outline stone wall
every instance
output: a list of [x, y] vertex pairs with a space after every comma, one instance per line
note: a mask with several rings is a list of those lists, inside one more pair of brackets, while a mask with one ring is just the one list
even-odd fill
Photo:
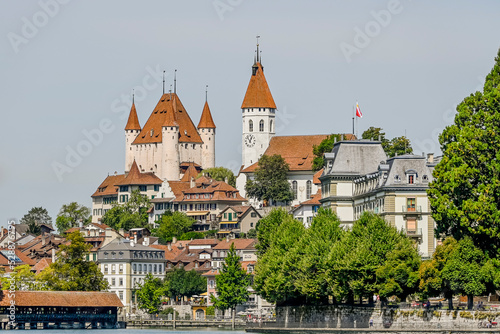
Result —
[[500, 321], [500, 312], [494, 311], [479, 311], [457, 310], [453, 311], [441, 310], [409, 309], [387, 309], [364, 307], [332, 306], [296, 306], [276, 307], [276, 313], [277, 321], [275, 327], [281, 328], [369, 328], [369, 320], [373, 319], [374, 328], [411, 329], [419, 330], [426, 329], [478, 329], [478, 321]]

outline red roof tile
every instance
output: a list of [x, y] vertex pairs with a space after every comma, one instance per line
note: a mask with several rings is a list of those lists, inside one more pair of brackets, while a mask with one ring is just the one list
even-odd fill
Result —
[[186, 110], [182, 104], [177, 94], [173, 93], [170, 94], [163, 94], [155, 108], [141, 131], [132, 144], [139, 144], [158, 143], [162, 142], [162, 127], [168, 125], [168, 126], [179, 125], [179, 142], [192, 143], [204, 143]]
[[314, 195], [308, 200], [301, 203], [300, 205], [320, 205], [322, 204], [318, 201], [321, 199], [321, 189], [318, 189], [318, 192]]
[[107, 196], [112, 195], [118, 195], [118, 186], [115, 184], [119, 183], [125, 179], [125, 174], [119, 174], [121, 175], [117, 175], [107, 176], [106, 178], [101, 184], [96, 191], [91, 197]]
[[195, 180], [199, 173], [194, 165], [189, 165], [189, 166], [183, 176], [180, 181], [186, 182], [190, 182], [193, 177]]
[[216, 245], [219, 241], [216, 239], [193, 239], [189, 244], [189, 246], [196, 245]]
[[141, 130], [141, 129], [137, 114], [135, 105], [133, 102], [131, 109], [128, 120], [126, 125], [125, 130]]
[[235, 249], [241, 250], [242, 249], [250, 249], [255, 248], [255, 244], [257, 243], [257, 239], [230, 239], [228, 242], [226, 239], [216, 244], [218, 245], [213, 248], [215, 250], [228, 250], [230, 247], [232, 243], [234, 243]]
[[198, 125], [198, 129], [203, 128], [216, 128], [215, 124], [212, 117], [209, 106], [208, 107], [208, 102], [205, 102], [205, 103], [200, 120], [200, 121]]
[[313, 184], [321, 184], [321, 180], [320, 182], [319, 177], [323, 174], [324, 168], [321, 169], [317, 172], [314, 174], [313, 179]]
[[276, 109], [276, 106], [263, 72], [263, 68], [258, 61], [253, 67], [252, 71], [256, 72], [252, 74], [243, 102], [241, 108], [269, 108]]
[[118, 185], [142, 185], [161, 184], [164, 182], [153, 173], [140, 173], [139, 169], [135, 160], [134, 160], [130, 170], [126, 177], [121, 181], [115, 184]]
[[44, 270], [45, 268], [49, 267], [52, 262], [53, 261], [49, 258], [43, 258], [35, 264], [33, 268], [36, 272], [37, 274]]
[[[70, 291], [16, 291], [15, 298], [16, 306], [49, 307], [123, 307], [123, 305], [116, 294], [113, 292], [92, 292]], [[10, 306], [10, 300], [8, 291], [3, 291], [3, 297], [0, 301], [0, 306]]]

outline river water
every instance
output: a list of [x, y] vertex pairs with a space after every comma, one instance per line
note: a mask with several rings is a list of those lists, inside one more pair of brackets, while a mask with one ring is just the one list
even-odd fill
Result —
[[[246, 334], [246, 332], [242, 330], [234, 330], [236, 331], [205, 328], [199, 328], [195, 329], [176, 330], [164, 329], [118, 329], [96, 330], [77, 329], [71, 330], [52, 330], [50, 329], [41, 331], [41, 333], [68, 334], [116, 334], [120, 333], [129, 334], [199, 334], [197, 333], [206, 334]], [[31, 330], [16, 330], [11, 333], [35, 333]]]

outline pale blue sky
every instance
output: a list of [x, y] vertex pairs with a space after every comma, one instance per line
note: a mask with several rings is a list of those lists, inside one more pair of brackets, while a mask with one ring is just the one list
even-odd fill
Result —
[[[177, 92], [196, 125], [203, 107], [205, 85], [209, 84], [209, 102], [217, 128], [216, 164], [236, 170], [241, 162], [241, 103], [250, 77], [255, 45], [255, 36], [259, 34], [265, 73], [279, 111], [277, 125], [278, 135], [319, 134], [351, 131], [352, 105], [358, 100], [364, 116], [358, 123], [360, 133], [371, 125], [382, 127], [390, 138], [408, 133], [416, 153], [438, 151], [437, 136], [453, 118], [453, 109], [465, 96], [478, 89], [492, 66], [500, 44], [498, 36], [500, 5], [499, 1], [272, 1], [250, 0], [158, 1], [98, 1], [60, 0], [58, 8], [54, 7], [55, 0], [36, 1], [1, 1], [0, 6], [0, 83], [3, 133], [1, 142], [0, 187], [0, 210], [3, 226], [8, 218], [21, 218], [32, 206], [46, 207], [54, 220], [61, 206], [72, 201], [91, 206], [90, 196], [109, 173], [124, 171], [124, 120], [122, 110], [130, 108], [120, 98], [130, 96], [132, 88], [139, 87], [136, 102], [140, 123], [143, 125], [161, 95], [161, 85], [151, 78], [150, 72], [165, 70], [171, 74], [177, 68]], [[89, 153], [59, 180], [52, 167], [54, 163], [65, 164], [68, 147], [74, 151], [86, 138], [83, 132], [98, 129], [102, 120], [109, 120], [113, 130], [91, 147]], [[340, 45], [356, 45], [360, 46], [347, 62]], [[368, 40], [356, 39], [357, 31], [368, 31]], [[393, 9], [390, 18], [383, 14]], [[169, 74], [167, 88], [173, 80]]]

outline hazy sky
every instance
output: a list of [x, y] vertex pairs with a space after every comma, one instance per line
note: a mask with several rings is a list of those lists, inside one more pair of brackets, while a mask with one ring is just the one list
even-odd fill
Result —
[[217, 127], [215, 164], [237, 170], [241, 162], [241, 104], [251, 73], [257, 35], [261, 36], [260, 43], [265, 74], [278, 108], [277, 135], [322, 134], [352, 131], [351, 121], [353, 104], [358, 100], [364, 116], [358, 123], [359, 134], [370, 125], [382, 127], [390, 138], [408, 133], [416, 153], [440, 151], [436, 136], [453, 121], [454, 107], [469, 94], [479, 89], [492, 66], [500, 44], [500, 1], [266, 1], [254, 0], [140, 1], [40, 0], [40, 1], [0, 1], [0, 80], [2, 127], [0, 178], [0, 211], [3, 225], [12, 217], [19, 219], [36, 205], [47, 208], [54, 221], [61, 206], [72, 201], [91, 206], [90, 196], [109, 173], [124, 173], [124, 128], [128, 114], [132, 89], [136, 88], [136, 105], [142, 126], [161, 96], [161, 70], [167, 72], [167, 90], [173, 80], [173, 70], [177, 69], [177, 92], [195, 124], [199, 121], [205, 97], [205, 84], [209, 86], [208, 100]]

